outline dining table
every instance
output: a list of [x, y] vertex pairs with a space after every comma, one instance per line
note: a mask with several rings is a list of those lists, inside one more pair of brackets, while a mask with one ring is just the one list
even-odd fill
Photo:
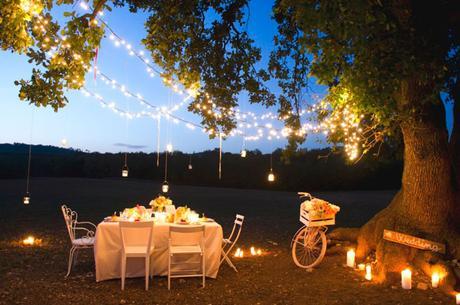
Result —
[[[115, 221], [103, 221], [97, 225], [95, 239], [94, 252], [96, 275], [96, 282], [112, 279], [117, 279], [121, 277], [121, 264], [122, 244], [119, 227], [119, 222]], [[204, 242], [205, 266], [205, 273], [207, 277], [216, 278], [219, 270], [221, 255], [223, 233], [221, 225], [214, 221], [202, 222], [205, 228]], [[151, 257], [150, 270], [150, 275], [163, 276], [167, 276], [168, 272], [168, 259], [169, 229], [172, 223], [155, 221], [153, 224], [153, 238], [154, 250]], [[142, 277], [145, 275], [143, 258], [130, 258], [127, 264], [126, 277]], [[136, 239], [136, 236], [131, 237]]]

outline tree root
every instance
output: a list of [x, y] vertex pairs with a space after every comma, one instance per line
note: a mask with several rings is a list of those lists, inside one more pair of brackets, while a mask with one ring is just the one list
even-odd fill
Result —
[[446, 255], [418, 249], [392, 242], [383, 239], [383, 233], [384, 229], [388, 229], [415, 235], [421, 231], [416, 228], [407, 226], [404, 221], [393, 208], [398, 200], [401, 200], [401, 191], [395, 197], [389, 206], [374, 216], [370, 221], [360, 228], [339, 228], [328, 234], [331, 239], [345, 240], [353, 242], [357, 242], [356, 255], [357, 262], [370, 261], [369, 255], [374, 252], [376, 263], [373, 272], [373, 277], [376, 282], [381, 283], [395, 283], [400, 281], [401, 271], [408, 267], [416, 268], [422, 271], [430, 278], [433, 272], [439, 272], [441, 279], [439, 287], [448, 294], [455, 290], [457, 283], [460, 283], [460, 279], [451, 266], [447, 263], [445, 259], [460, 258], [460, 235], [455, 228], [449, 227], [444, 230], [440, 235], [434, 236], [427, 234], [426, 239], [443, 240], [447, 243], [447, 251]]

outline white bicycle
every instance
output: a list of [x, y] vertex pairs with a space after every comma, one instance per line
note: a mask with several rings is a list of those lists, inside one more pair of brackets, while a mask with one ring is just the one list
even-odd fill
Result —
[[[327, 225], [335, 225], [335, 218], [321, 219], [313, 219], [303, 207], [301, 204], [300, 213], [300, 220], [304, 225], [295, 234], [291, 242], [292, 254], [293, 259], [296, 265], [301, 268], [312, 268], [318, 265], [323, 259], [325, 255], [327, 246], [327, 241], [326, 237]], [[311, 201], [313, 198], [309, 193], [299, 192], [298, 194], [302, 200], [304, 198]]]

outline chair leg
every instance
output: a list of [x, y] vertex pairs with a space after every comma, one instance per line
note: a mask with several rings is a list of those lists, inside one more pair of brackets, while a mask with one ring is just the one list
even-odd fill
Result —
[[230, 267], [236, 272], [238, 272], [237, 268], [234, 265], [228, 256], [227, 253], [223, 252], [222, 253], [223, 257], [222, 262], [225, 260]]
[[65, 274], [66, 279], [70, 274], [72, 266], [73, 261], [73, 257], [75, 249], [75, 248], [76, 247], [72, 246], [69, 253], [68, 264], [68, 271], [66, 275]]
[[125, 255], [122, 255], [121, 266], [121, 290], [124, 290], [125, 285], [126, 267], [126, 259], [127, 259]]
[[149, 287], [149, 282], [150, 270], [149, 257], [146, 257], [145, 262], [145, 290], [147, 291]]

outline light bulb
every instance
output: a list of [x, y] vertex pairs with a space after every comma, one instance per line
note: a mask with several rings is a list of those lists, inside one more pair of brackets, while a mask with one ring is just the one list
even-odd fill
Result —
[[189, 170], [192, 170], [193, 168], [192, 164], [189, 164], [188, 167]]
[[170, 153], [174, 152], [173, 151], [173, 147], [171, 143], [168, 143], [166, 147], [167, 151]]
[[244, 148], [242, 151], [241, 149], [241, 157], [244, 158], [247, 156], [247, 152]]
[[275, 180], [275, 176], [273, 172], [271, 170], [270, 173], [268, 175], [268, 181], [270, 182], [274, 182]]

